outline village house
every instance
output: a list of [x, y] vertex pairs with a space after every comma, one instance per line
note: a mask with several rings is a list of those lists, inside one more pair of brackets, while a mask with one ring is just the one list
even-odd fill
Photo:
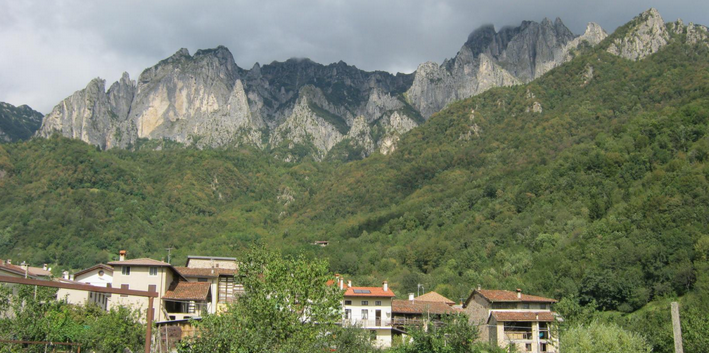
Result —
[[383, 348], [390, 347], [392, 342], [392, 299], [396, 296], [388, 286], [387, 281], [384, 281], [382, 287], [353, 287], [350, 280], [347, 285], [344, 289], [344, 279], [340, 277], [337, 282], [341, 290], [345, 290], [343, 301], [343, 325], [359, 327], [370, 331], [372, 339], [377, 346]]
[[23, 262], [19, 265], [13, 265], [11, 258], [6, 260], [0, 260], [0, 276], [6, 276], [20, 278], [22, 277], [27, 278], [45, 280], [51, 279], [52, 275], [51, 270], [46, 264], [41, 268], [29, 266], [27, 263]]
[[[65, 271], [63, 277], [57, 280], [66, 283], [87, 284], [100, 287], [112, 287], [113, 279], [113, 267], [103, 264], [98, 264], [70, 275]], [[62, 300], [70, 304], [83, 305], [87, 303], [92, 303], [100, 307], [104, 310], [108, 310], [108, 301], [112, 294], [106, 293], [94, 292], [90, 292], [78, 290], [66, 289], [62, 288], [57, 291], [57, 299]]]
[[460, 313], [461, 311], [453, 307], [455, 302], [435, 292], [429, 292], [417, 297], [411, 292], [408, 300], [393, 300], [392, 305], [393, 325], [395, 329], [395, 333], [405, 333], [408, 327], [417, 326], [427, 328], [429, 324], [440, 325], [442, 316]]
[[[211, 302], [211, 293], [209, 283], [190, 283], [170, 264], [165, 262], [147, 258], [131, 259], [126, 259], [126, 252], [121, 250], [119, 261], [107, 263], [114, 268], [113, 279], [113, 286], [117, 288], [157, 292], [158, 296], [154, 302], [154, 320], [161, 321], [184, 319], [201, 315], [197, 308], [201, 308]], [[123, 295], [112, 295], [109, 301], [109, 308], [117, 306], [124, 306], [145, 311], [148, 306], [148, 298]]]
[[243, 286], [237, 278], [238, 270], [238, 265], [236, 258], [230, 257], [196, 256], [189, 254], [185, 267], [174, 267], [188, 282], [209, 283], [212, 294], [208, 313], [216, 313], [225, 308], [226, 304], [233, 302], [237, 296], [243, 294], [244, 291]]
[[559, 342], [558, 335], [554, 330], [555, 323], [562, 320], [555, 312], [551, 311], [551, 305], [557, 302], [553, 299], [524, 294], [519, 288], [516, 292], [501, 290], [485, 290], [478, 288], [472, 292], [463, 305], [463, 310], [469, 317], [470, 322], [480, 327], [480, 339], [502, 347], [514, 346], [518, 352], [530, 352], [534, 353], [549, 352], [559, 352]]

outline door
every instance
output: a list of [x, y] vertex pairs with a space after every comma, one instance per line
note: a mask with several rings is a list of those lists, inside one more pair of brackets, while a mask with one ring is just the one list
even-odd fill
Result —
[[381, 310], [376, 310], [375, 313], [375, 326], [382, 326], [381, 323]]

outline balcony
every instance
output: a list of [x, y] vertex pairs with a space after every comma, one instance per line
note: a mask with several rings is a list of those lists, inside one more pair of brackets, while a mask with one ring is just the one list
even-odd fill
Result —
[[172, 301], [164, 300], [164, 314], [168, 320], [179, 320], [200, 317], [210, 312], [211, 303], [205, 302], [197, 302], [193, 301], [185, 302]]
[[352, 319], [343, 319], [343, 325], [348, 326], [353, 326], [365, 328], [390, 328], [392, 325], [392, 321], [389, 319], [369, 319], [361, 320], [363, 319], [358, 320]]

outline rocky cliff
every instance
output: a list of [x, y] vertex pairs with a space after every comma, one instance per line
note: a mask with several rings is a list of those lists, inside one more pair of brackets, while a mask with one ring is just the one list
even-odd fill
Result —
[[[130, 148], [143, 139], [165, 139], [199, 147], [231, 147], [245, 144], [273, 150], [282, 159], [295, 160], [309, 154], [320, 161], [334, 148], [365, 156], [377, 151], [384, 154], [394, 151], [400, 135], [417, 126], [451, 102], [473, 96], [494, 87], [514, 85], [531, 81], [574, 57], [581, 48], [604, 43], [602, 49], [630, 60], [642, 60], [677, 38], [692, 43], [707, 42], [707, 27], [677, 22], [666, 25], [657, 11], [651, 8], [609, 36], [599, 25], [590, 22], [582, 35], [576, 37], [560, 20], [524, 21], [517, 27], [505, 27], [498, 31], [492, 26], [484, 26], [472, 32], [456, 56], [439, 64], [429, 62], [421, 64], [415, 73], [394, 75], [384, 72], [367, 72], [342, 62], [323, 66], [308, 59], [294, 59], [262, 65], [257, 63], [249, 70], [237, 67], [229, 50], [224, 47], [198, 51], [192, 56], [185, 48], [146, 70], [133, 82], [126, 74], [106, 91], [104, 80], [96, 79], [60, 103], [45, 118], [37, 135], [46, 137], [56, 132], [105, 148]], [[541, 112], [542, 106], [531, 106], [530, 111]], [[587, 75], [593, 76], [593, 68], [589, 66]]]
[[22, 105], [17, 107], [7, 103], [0, 102], [0, 143], [9, 142], [14, 142], [29, 139], [39, 128], [41, 124], [43, 115], [26, 105]]
[[525, 20], [519, 27], [506, 27], [497, 32], [492, 25], [484, 26], [473, 32], [455, 57], [439, 65], [430, 62], [422, 64], [417, 70], [413, 85], [406, 92], [409, 101], [426, 118], [445, 107], [448, 103], [473, 96], [494, 87], [507, 86], [531, 81], [572, 58], [570, 52], [584, 42], [594, 45], [604, 39], [606, 34], [596, 23], [589, 24], [585, 33], [579, 37], [574, 36], [558, 17], [554, 22], [546, 19], [540, 23]]
[[[228, 49], [221, 47], [198, 51], [192, 56], [185, 48], [143, 72], [135, 83], [126, 74], [106, 91], [104, 80], [96, 79], [60, 103], [45, 118], [38, 135], [46, 137], [56, 132], [105, 148], [127, 148], [141, 139], [166, 139], [200, 147], [228, 147], [246, 144], [262, 147], [267, 143], [277, 146], [285, 141], [290, 146], [309, 143], [314, 145], [317, 158], [321, 158], [336, 144], [342, 140], [360, 116], [369, 125], [385, 122], [392, 112], [407, 115], [409, 120], [421, 120], [417, 112], [407, 104], [402, 94], [411, 84], [414, 75], [393, 75], [383, 72], [366, 72], [341, 62], [325, 66], [306, 59], [272, 63], [263, 67], [258, 64], [248, 71], [238, 67]], [[370, 154], [376, 143], [362, 138]]]
[[659, 12], [655, 8], [651, 8], [640, 14], [612, 34], [606, 44], [605, 51], [629, 60], [641, 60], [657, 52], [665, 46], [675, 41], [691, 44], [701, 43], [708, 45], [709, 32], [707, 27], [690, 23], [686, 26], [681, 19], [671, 23], [665, 23]]

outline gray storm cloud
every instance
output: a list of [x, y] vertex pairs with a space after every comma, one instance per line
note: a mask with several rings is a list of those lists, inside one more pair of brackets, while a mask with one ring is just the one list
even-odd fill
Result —
[[257, 62], [263, 64], [295, 57], [306, 57], [323, 64], [342, 60], [361, 69], [410, 72], [425, 61], [439, 62], [455, 55], [471, 31], [484, 24], [493, 23], [497, 29], [509, 25], [518, 25], [521, 21], [560, 17], [574, 33], [581, 34], [587, 22], [594, 21], [610, 32], [649, 7], [657, 7], [667, 22], [682, 17], [686, 21], [709, 25], [709, 3], [683, 0], [667, 1], [571, 1], [551, 0], [547, 1], [381, 0], [345, 1], [341, 0], [215, 1], [158, 0], [154, 1], [84, 1], [0, 0], [0, 100], [16, 105], [26, 104], [44, 113], [49, 112], [54, 105], [98, 76], [112, 83], [126, 70], [135, 78], [144, 69], [184, 47], [191, 51], [224, 45], [231, 50], [239, 67], [250, 68]]

